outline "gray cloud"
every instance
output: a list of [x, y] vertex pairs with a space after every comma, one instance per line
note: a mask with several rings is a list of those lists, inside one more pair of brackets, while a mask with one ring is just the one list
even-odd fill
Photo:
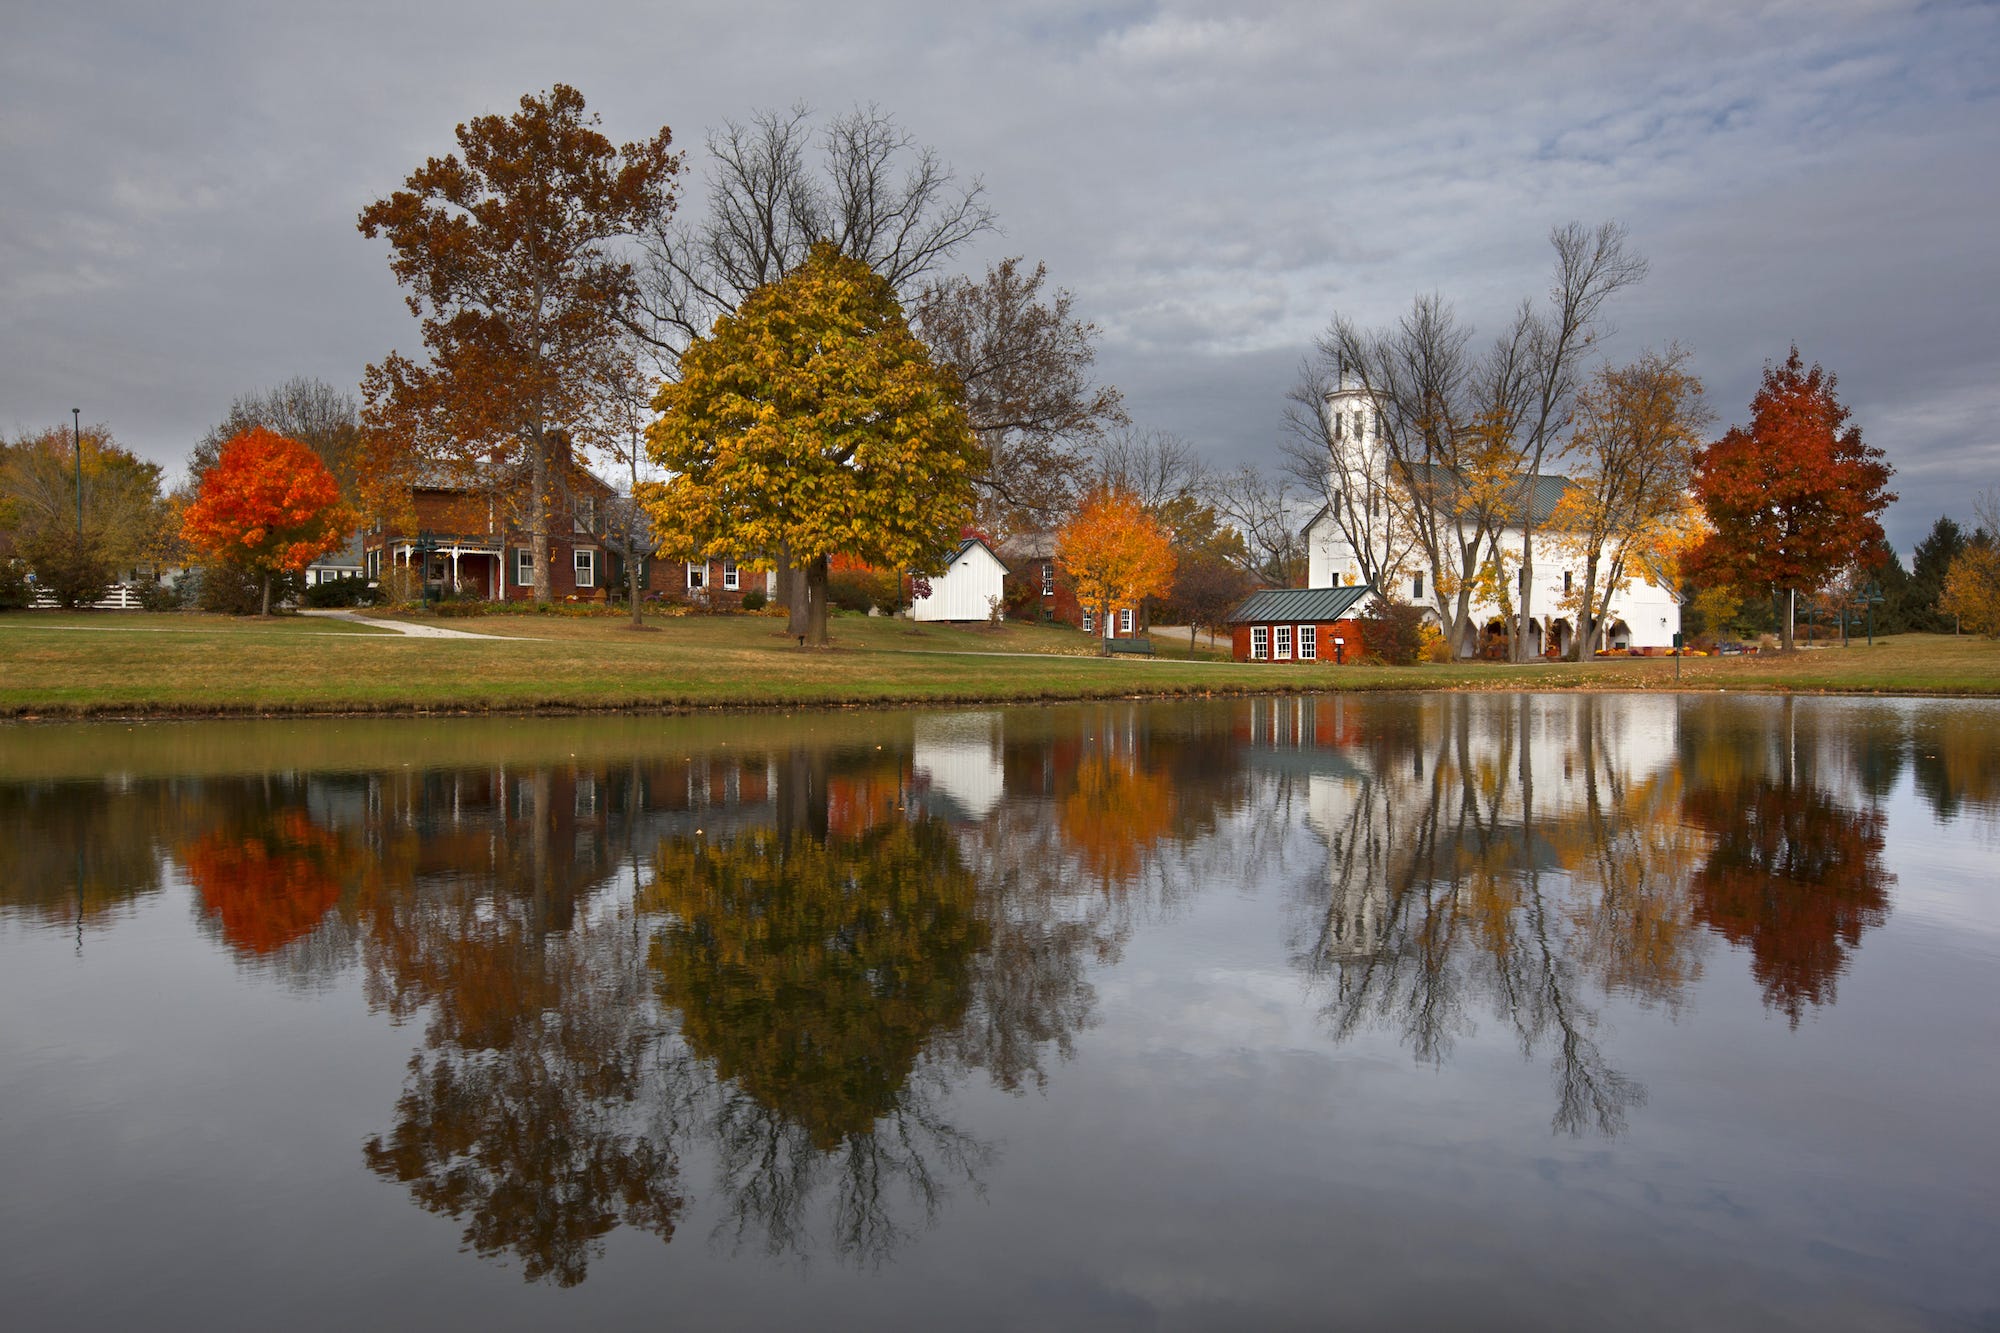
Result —
[[1139, 422], [1191, 435], [1222, 464], [1271, 461], [1290, 368], [1334, 311], [1383, 322], [1419, 291], [1441, 290], [1484, 327], [1545, 285], [1547, 227], [1569, 219], [1622, 218], [1655, 266], [1647, 286], [1617, 306], [1613, 356], [1677, 338], [1693, 347], [1723, 421], [1743, 418], [1761, 366], [1793, 341], [1837, 372], [1857, 419], [1902, 471], [1891, 535], [1905, 551], [1938, 512], [1965, 514], [1967, 492], [1996, 477], [1994, 184], [1999, 17], [1991, 6], [1890, 3], [1698, 3], [1669, 7], [1447, 4], [1001, 4], [961, 13], [910, 3], [674, 9], [634, 4], [76, 5], [10, 14], [0, 56], [0, 429], [55, 423], [75, 404], [147, 454], [174, 464], [235, 395], [302, 373], [353, 384], [365, 363], [416, 339], [379, 247], [354, 232], [353, 216], [427, 155], [449, 149], [451, 126], [561, 79], [581, 87], [616, 138], [666, 124], [697, 150], [705, 127], [770, 105], [878, 102], [989, 190], [1005, 230], [967, 264], [1009, 252], [1042, 259], [1104, 330], [1103, 362]]

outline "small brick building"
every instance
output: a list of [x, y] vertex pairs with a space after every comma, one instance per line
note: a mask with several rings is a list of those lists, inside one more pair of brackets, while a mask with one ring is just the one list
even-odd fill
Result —
[[1238, 605], [1226, 618], [1232, 629], [1233, 656], [1236, 661], [1322, 661], [1339, 664], [1356, 661], [1365, 651], [1361, 627], [1353, 612], [1364, 600], [1375, 595], [1372, 585], [1357, 584], [1337, 587], [1276, 589], [1257, 592]]

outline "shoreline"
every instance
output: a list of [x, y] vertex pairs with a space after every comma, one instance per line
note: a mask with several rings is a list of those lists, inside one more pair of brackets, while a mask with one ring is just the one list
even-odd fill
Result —
[[1030, 707], [1110, 701], [1172, 701], [1355, 694], [1538, 694], [1755, 695], [1759, 696], [2000, 700], [2000, 688], [1836, 686], [1755, 681], [1735, 683], [1689, 682], [1656, 685], [1619, 681], [1528, 684], [1513, 681], [1482, 684], [1373, 681], [1345, 685], [1274, 682], [1268, 687], [1129, 689], [1063, 691], [1028, 694], [989, 693], [888, 695], [863, 699], [836, 696], [767, 700], [587, 702], [554, 700], [522, 705], [442, 706], [420, 703], [298, 705], [110, 704], [51, 709], [18, 708], [0, 695], [0, 728], [120, 722], [137, 723], [232, 721], [549, 718], [572, 717], [682, 717], [738, 714], [756, 716], [801, 712], [859, 712], [980, 707]]

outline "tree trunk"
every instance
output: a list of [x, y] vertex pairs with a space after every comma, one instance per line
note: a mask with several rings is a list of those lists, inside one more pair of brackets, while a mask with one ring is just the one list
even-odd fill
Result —
[[[1519, 602], [1515, 618], [1515, 629], [1512, 660], [1518, 664], [1528, 661], [1528, 627], [1531, 616], [1534, 570], [1531, 551], [1532, 527], [1524, 523], [1521, 551]], [[1532, 480], [1529, 497], [1523, 501], [1524, 510], [1532, 501]]]
[[811, 594], [808, 584], [808, 572], [792, 561], [788, 544], [780, 544], [776, 561], [776, 599], [788, 612], [788, 634], [796, 635], [811, 634], [810, 611]]
[[[829, 645], [827, 588], [828, 582], [828, 558], [823, 554], [809, 561], [804, 568], [805, 598], [805, 634], [808, 642], [814, 646], [824, 647]], [[799, 616], [796, 606], [793, 611], [794, 621]]]
[[271, 595], [272, 575], [268, 570], [263, 573], [262, 584], [262, 608], [261, 615], [268, 618], [271, 614]]
[[1795, 613], [1796, 595], [1793, 589], [1788, 587], [1782, 588], [1779, 608], [1779, 628], [1782, 652], [1789, 653], [1796, 649], [1795, 632]]
[[1574, 660], [1580, 663], [1590, 660], [1596, 631], [1596, 617], [1595, 586], [1597, 574], [1597, 560], [1593, 557], [1586, 560], [1583, 576], [1582, 595], [1579, 602], [1577, 636], [1573, 651]]
[[538, 433], [527, 441], [531, 456], [530, 546], [533, 569], [532, 589], [534, 602], [546, 604], [552, 601], [553, 579], [550, 563], [550, 545], [548, 531], [550, 468], [546, 445]]
[[640, 560], [629, 555], [625, 562], [628, 583], [632, 628], [643, 628], [640, 597]]

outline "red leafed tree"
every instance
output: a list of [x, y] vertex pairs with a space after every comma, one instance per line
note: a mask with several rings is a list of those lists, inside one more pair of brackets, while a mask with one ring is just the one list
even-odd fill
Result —
[[184, 515], [183, 538], [196, 550], [211, 559], [243, 570], [262, 581], [262, 615], [271, 614], [271, 577], [282, 570], [301, 571], [318, 556], [339, 546], [357, 522], [341, 501], [337, 482], [311, 447], [256, 426], [233, 437], [223, 447], [217, 462], [203, 477], [199, 493]]
[[[1835, 395], [1836, 377], [1815, 363], [1807, 370], [1795, 345], [1784, 363], [1766, 366], [1762, 388], [1753, 400], [1752, 425], [1734, 428], [1700, 453], [1693, 485], [1714, 532], [1692, 554], [1688, 568], [1697, 583], [1760, 593], [1769, 586], [1783, 593], [1814, 590], [1830, 575], [1884, 540], [1879, 514], [1898, 497], [1885, 490], [1893, 471], [1881, 450], [1863, 444], [1860, 431]], [[1790, 616], [1784, 617], [1783, 647], [1792, 649]]]
[[268, 955], [313, 931], [339, 898], [338, 847], [332, 834], [316, 825], [302, 812], [292, 811], [278, 817], [267, 826], [246, 831], [215, 830], [181, 851], [181, 860], [208, 913], [218, 921], [223, 938], [237, 951]]

